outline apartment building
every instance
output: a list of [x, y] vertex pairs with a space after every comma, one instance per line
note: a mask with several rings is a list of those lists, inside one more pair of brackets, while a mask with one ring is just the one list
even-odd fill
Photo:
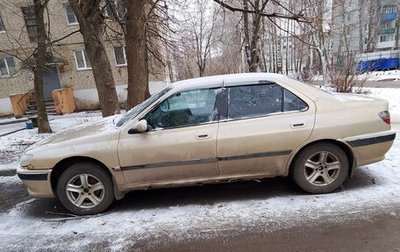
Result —
[[398, 18], [399, 1], [381, 1], [380, 12], [380, 21], [378, 33], [379, 34], [377, 39], [376, 48], [378, 51], [381, 50], [393, 49], [398, 47], [398, 26], [397, 28], [399, 17]]
[[[51, 44], [47, 52], [47, 70], [44, 74], [43, 86], [45, 98], [51, 98], [52, 90], [69, 87], [73, 89], [76, 106], [79, 110], [95, 108], [98, 104], [97, 92], [90, 62], [86, 54], [81, 34], [78, 32], [79, 26], [75, 15], [67, 0], [56, 1], [50, 0], [48, 4], [48, 9], [45, 19], [46, 27], [48, 27], [49, 40], [58, 42]], [[31, 0], [16, 0], [12, 1], [0, 0], [0, 115], [12, 113], [9, 96], [13, 94], [28, 92], [33, 90], [33, 73], [30, 66], [36, 45], [36, 20]], [[124, 40], [121, 34], [114, 31], [120, 31], [117, 23], [111, 19], [106, 20], [107, 24], [105, 41], [107, 53], [110, 60], [120, 102], [126, 99], [127, 72]], [[165, 72], [160, 66], [160, 70], [150, 75], [150, 81], [164, 81]]]
[[350, 7], [350, 11], [354, 11], [355, 16], [360, 14], [360, 30], [350, 29], [350, 32], [355, 32], [354, 39], [356, 41], [361, 41], [362, 46], [357, 57], [358, 64], [356, 69], [360, 71], [379, 70], [377, 71], [396, 69], [400, 68], [399, 29], [400, 20], [399, 16], [400, 6], [400, 1], [396, 0], [381, 0], [369, 3], [369, 6], [365, 7], [361, 4]]

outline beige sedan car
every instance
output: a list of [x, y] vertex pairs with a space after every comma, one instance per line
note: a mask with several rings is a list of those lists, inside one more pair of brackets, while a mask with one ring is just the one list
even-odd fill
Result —
[[34, 197], [56, 197], [73, 214], [94, 214], [106, 210], [114, 200], [122, 198], [125, 193], [131, 190], [183, 186], [256, 179], [290, 175], [299, 187], [310, 193], [328, 193], [338, 188], [347, 178], [351, 177], [357, 167], [382, 160], [394, 141], [395, 134], [391, 129], [387, 101], [359, 95], [333, 94], [279, 74], [256, 73], [215, 76], [187, 80], [174, 83], [123, 115], [104, 119], [91, 125], [82, 126], [55, 134], [28, 149], [22, 157], [18, 175], [26, 186], [30, 195]]

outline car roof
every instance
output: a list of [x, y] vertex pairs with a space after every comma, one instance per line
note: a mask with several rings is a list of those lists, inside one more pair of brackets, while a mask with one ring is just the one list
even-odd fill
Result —
[[219, 87], [225, 84], [241, 83], [246, 82], [252, 83], [260, 81], [279, 82], [279, 80], [287, 79], [287, 77], [283, 75], [279, 74], [271, 73], [241, 73], [237, 74], [231, 74], [211, 76], [195, 78], [179, 81], [175, 82], [171, 84], [174, 88], [183, 89], [188, 89], [198, 87]]
[[311, 85], [289, 77], [282, 74], [270, 73], [263, 73], [245, 73], [231, 74], [221, 75], [202, 77], [184, 80], [175, 82], [170, 85], [173, 87], [174, 92], [196, 88], [211, 88], [216, 87], [252, 84], [263, 82], [271, 82], [286, 86], [296, 90], [302, 93], [312, 99], [315, 99], [324, 97], [328, 99], [333, 98], [328, 93], [321, 90]]

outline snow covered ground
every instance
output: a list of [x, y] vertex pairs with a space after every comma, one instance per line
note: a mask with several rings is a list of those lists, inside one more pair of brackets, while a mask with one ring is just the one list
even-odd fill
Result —
[[[348, 182], [337, 192], [324, 195], [313, 195], [303, 194], [294, 189], [288, 193], [272, 193], [265, 192], [265, 196], [245, 198], [239, 197], [204, 204], [200, 201], [160, 204], [139, 206], [129, 203], [127, 208], [115, 207], [105, 214], [87, 217], [71, 217], [58, 215], [32, 214], [38, 205], [49, 204], [54, 207], [54, 201], [50, 201], [28, 198], [11, 209], [0, 211], [0, 247], [4, 251], [29, 250], [33, 251], [56, 250], [77, 250], [119, 251], [128, 247], [134, 247], [144, 241], [150, 242], [155, 249], [162, 239], [185, 240], [221, 236], [230, 230], [260, 229], [270, 232], [302, 225], [313, 226], [322, 223], [351, 223], [360, 219], [373, 221], [375, 216], [381, 214], [400, 216], [400, 119], [400, 89], [371, 89], [368, 95], [388, 99], [393, 117], [393, 127], [398, 133], [394, 144], [384, 161], [363, 167], [356, 173], [356, 177]], [[0, 152], [2, 156], [0, 160], [0, 169], [18, 166], [18, 156], [25, 147], [47, 136], [38, 135], [35, 130], [26, 130], [0, 138]], [[73, 114], [75, 115], [59, 117], [50, 122], [54, 132], [79, 124], [100, 119], [100, 115]], [[22, 184], [16, 176], [0, 177], [0, 188]], [[129, 200], [135, 200], [135, 196], [130, 195]], [[49, 207], [49, 211], [59, 211]], [[180, 197], [178, 189], [176, 197]], [[146, 198], [139, 201], [146, 202]]]
[[363, 88], [368, 92], [369, 92], [368, 96], [384, 99], [389, 101], [389, 109], [391, 114], [391, 118], [393, 123], [400, 123], [400, 89], [394, 88]]
[[[388, 71], [374, 71], [361, 74], [357, 75], [357, 79], [363, 81], [387, 81], [400, 80], [400, 70], [390, 70]], [[323, 77], [322, 75], [317, 75], [313, 76], [312, 80], [315, 81], [317, 80], [322, 81]]]

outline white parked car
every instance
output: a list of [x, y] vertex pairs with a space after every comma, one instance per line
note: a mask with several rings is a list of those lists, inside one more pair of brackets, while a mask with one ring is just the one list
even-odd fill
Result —
[[345, 94], [332, 94], [293, 79], [277, 74], [255, 73], [227, 75], [199, 78], [176, 82], [121, 116], [104, 119], [89, 126], [75, 128], [56, 134], [28, 149], [23, 156], [18, 173], [32, 197], [57, 197], [70, 212], [77, 214], [92, 214], [106, 210], [116, 198], [121, 198], [124, 192], [132, 190], [248, 180], [279, 176], [291, 176], [300, 188], [311, 193], [325, 193], [334, 191], [360, 166], [382, 160], [394, 141], [395, 134], [391, 129], [387, 101], [359, 95]]

